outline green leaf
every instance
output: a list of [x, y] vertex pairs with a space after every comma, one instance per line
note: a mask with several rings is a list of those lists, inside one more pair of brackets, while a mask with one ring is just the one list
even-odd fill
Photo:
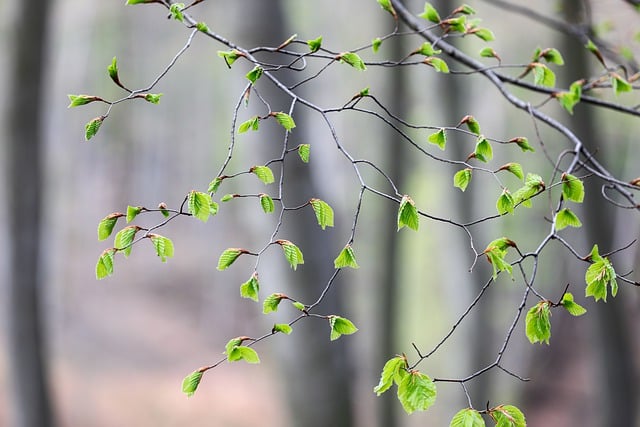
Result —
[[281, 323], [279, 324], [275, 324], [271, 331], [274, 333], [279, 332], [284, 334], [289, 335], [292, 333], [292, 328], [289, 324], [285, 324]]
[[118, 251], [122, 251], [126, 258], [131, 252], [133, 242], [136, 234], [140, 229], [140, 227], [133, 225], [124, 228], [117, 233], [114, 240], [114, 246]]
[[524, 180], [524, 174], [522, 166], [519, 163], [511, 162], [500, 167], [498, 170], [499, 171], [505, 170], [511, 173], [521, 180], [525, 181]]
[[429, 142], [438, 146], [441, 150], [445, 150], [446, 144], [446, 136], [445, 129], [441, 128], [440, 130], [436, 132], [429, 135], [428, 140]]
[[170, 12], [173, 18], [181, 22], [183, 22], [184, 16], [183, 18], [182, 10], [185, 6], [184, 3], [172, 3], [170, 7]]
[[441, 53], [441, 50], [435, 50], [430, 42], [424, 42], [419, 49], [415, 50], [412, 54], [420, 54], [426, 56], [433, 56], [433, 55]]
[[275, 293], [270, 295], [264, 300], [263, 305], [263, 314], [267, 314], [271, 312], [276, 312], [280, 303], [283, 299], [287, 298], [286, 295], [279, 293]]
[[293, 119], [290, 115], [283, 112], [275, 112], [277, 113], [273, 113], [273, 114], [280, 125], [286, 129], [287, 131], [291, 131], [292, 129], [296, 127], [295, 123]]
[[404, 195], [400, 203], [398, 211], [397, 224], [397, 230], [399, 230], [406, 226], [418, 232], [419, 224], [419, 218], [417, 210], [414, 202], [408, 195]]
[[514, 207], [515, 203], [513, 198], [509, 191], [505, 187], [501, 195], [498, 199], [496, 204], [496, 208], [499, 214], [502, 215], [509, 213], [514, 213]]
[[549, 48], [542, 50], [539, 55], [539, 57], [541, 57], [545, 59], [548, 63], [553, 63], [559, 65], [564, 65], [564, 61], [562, 56], [558, 50], [554, 48]]
[[192, 190], [188, 195], [187, 200], [188, 212], [198, 219], [203, 222], [207, 222], [211, 212], [212, 200], [209, 194]]
[[247, 251], [243, 249], [239, 248], [228, 248], [223, 252], [219, 258], [217, 268], [218, 270], [222, 271], [226, 269], [234, 263], [238, 257], [244, 253], [247, 253]]
[[563, 297], [560, 303], [571, 315], [576, 316], [580, 316], [586, 313], [586, 309], [580, 305], [574, 302], [574, 298], [572, 294], [567, 291], [563, 296]]
[[423, 62], [424, 63], [431, 66], [432, 67], [438, 72], [447, 73], [450, 71], [445, 61], [440, 58], [433, 56], [424, 59]]
[[506, 255], [506, 251], [494, 249], [484, 253], [492, 266], [493, 272], [492, 276], [494, 280], [497, 278], [497, 274], [502, 271], [507, 271], [512, 276], [512, 267], [504, 258]]
[[143, 210], [143, 207], [139, 206], [138, 207], [128, 206], [127, 209], [126, 222], [129, 223], [134, 220], [137, 215]]
[[417, 371], [412, 371], [402, 379], [398, 387], [398, 397], [405, 411], [410, 414], [417, 410], [422, 411], [426, 410], [434, 404], [436, 399], [437, 394], [436, 385], [428, 376]]
[[211, 216], [215, 216], [217, 213], [219, 209], [219, 205], [215, 202], [212, 200], [210, 203], [210, 214]]
[[121, 87], [123, 87], [119, 79], [119, 71], [117, 65], [117, 58], [113, 57], [111, 64], [107, 67], [107, 70], [110, 77], [115, 84]]
[[254, 273], [249, 280], [242, 284], [240, 288], [240, 293], [242, 298], [249, 298], [257, 302], [258, 302], [259, 283], [257, 273]]
[[573, 114], [573, 107], [580, 101], [582, 94], [582, 89], [584, 81], [580, 80], [572, 83], [568, 92], [561, 92], [555, 95], [555, 96], [563, 107], [571, 114]]
[[525, 181], [525, 185], [512, 194], [513, 196], [515, 204], [521, 203], [525, 206], [528, 207], [532, 206], [529, 199], [541, 191], [545, 190], [545, 185], [540, 176], [536, 174], [528, 173]]
[[493, 154], [492, 147], [488, 140], [481, 135], [480, 134], [477, 141], [474, 154], [475, 154], [475, 158], [485, 163], [493, 159]]
[[297, 269], [297, 265], [304, 264], [303, 254], [297, 246], [291, 242], [287, 240], [279, 240], [275, 242], [282, 247], [285, 257], [289, 263], [291, 267], [295, 270]]
[[327, 317], [331, 328], [330, 340], [333, 341], [339, 338], [343, 335], [349, 335], [355, 333], [358, 329], [351, 321], [345, 318], [339, 316], [331, 315]]
[[160, 98], [164, 95], [161, 93], [157, 94], [147, 93], [148, 94], [144, 94], [144, 99], [149, 102], [153, 104], [159, 104], [160, 100]]
[[159, 256], [162, 262], [166, 262], [167, 258], [173, 257], [174, 253], [174, 247], [173, 243], [170, 239], [160, 235], [154, 234], [150, 234], [149, 236], [155, 248], [157, 256]]
[[471, 408], [461, 410], [455, 414], [450, 423], [449, 427], [485, 427], [486, 425], [482, 417], [479, 412]]
[[394, 18], [397, 16], [395, 11], [390, 1], [391, 0], [377, 0], [379, 5], [386, 11], [390, 13]]
[[526, 427], [526, 423], [525, 418], [523, 414], [517, 407], [510, 405], [501, 405], [497, 407], [490, 410], [490, 415], [496, 423], [496, 427]]
[[358, 264], [357, 264], [354, 251], [350, 244], [347, 244], [342, 250], [338, 256], [334, 261], [334, 267], [337, 269], [341, 268], [350, 267], [355, 269], [359, 268]]
[[243, 346], [235, 346], [228, 355], [229, 362], [233, 362], [243, 360], [251, 364], [256, 364], [260, 363], [259, 357], [256, 351], [249, 347]]
[[510, 143], [515, 143], [520, 147], [523, 152], [532, 151], [530, 152], [535, 152], [534, 148], [528, 143], [528, 139], [525, 137], [517, 137], [507, 141]]
[[118, 212], [110, 214], [101, 220], [98, 226], [98, 240], [101, 241], [107, 239], [112, 233], [114, 228], [117, 220], [121, 217], [125, 215], [121, 213]]
[[550, 310], [550, 301], [542, 301], [529, 310], [526, 316], [526, 336], [532, 344], [539, 342], [549, 344], [549, 340], [551, 335]]
[[334, 212], [330, 205], [322, 200], [315, 198], [311, 198], [309, 202], [313, 209], [315, 213], [317, 221], [320, 226], [324, 230], [327, 226], [332, 227], [334, 226]]
[[318, 51], [321, 47], [322, 43], [322, 36], [320, 36], [315, 39], [311, 40], [307, 40], [307, 44], [311, 52], [314, 53]]
[[238, 58], [243, 57], [244, 57], [244, 54], [237, 50], [233, 49], [234, 50], [226, 51], [219, 51], [217, 52], [218, 56], [224, 59], [228, 67], [232, 67], [231, 66]]
[[372, 41], [372, 49], [374, 53], [377, 53], [382, 43], [382, 40], [379, 38], [374, 38]]
[[450, 18], [442, 21], [441, 25], [445, 27], [449, 31], [464, 33], [466, 32], [466, 26], [467, 20], [465, 15], [455, 18]]
[[476, 28], [478, 29], [473, 29], [470, 33], [485, 41], [491, 41], [495, 40], [495, 36], [493, 32], [490, 30], [486, 28]]
[[96, 267], [96, 278], [99, 280], [113, 274], [113, 259], [116, 249], [114, 248], [110, 248], [103, 251], [98, 260]]
[[454, 10], [453, 14], [461, 13], [462, 14], [468, 15], [472, 15], [476, 14], [476, 11], [471, 7], [465, 4], [461, 5], [463, 6], [460, 6]]
[[300, 144], [298, 147], [298, 154], [300, 158], [304, 163], [308, 163], [309, 162], [310, 154], [310, 144]]
[[378, 385], [374, 388], [374, 392], [379, 396], [390, 388], [394, 383], [399, 384], [403, 377], [400, 371], [404, 371], [406, 374], [407, 364], [407, 359], [403, 356], [397, 356], [388, 360], [384, 365]]
[[85, 137], [86, 141], [89, 141], [97, 133], [101, 126], [105, 117], [104, 116], [100, 116], [95, 118], [88, 122], [85, 126]]
[[369, 96], [370, 92], [370, 91], [369, 87], [365, 87], [365, 88], [359, 91], [358, 96], [362, 97]]
[[230, 340], [229, 340], [225, 346], [225, 350], [224, 355], [225, 353], [228, 357], [230, 355], [234, 348], [241, 345], [248, 337], [237, 337]]
[[606, 67], [606, 65], [603, 57], [597, 46], [591, 41], [593, 40], [588, 40], [587, 45], [586, 43], [585, 48], [591, 52], [598, 60], [602, 65]]
[[533, 69], [534, 75], [534, 84], [540, 86], [554, 87], [556, 78], [554, 72], [545, 65], [541, 63], [532, 63], [531, 65]]
[[467, 128], [473, 133], [479, 136], [480, 136], [480, 126], [478, 121], [474, 117], [470, 115], [466, 115], [460, 122], [458, 125], [459, 126], [463, 124], [466, 124]]
[[617, 275], [609, 260], [600, 256], [598, 252], [598, 246], [594, 245], [591, 255], [592, 264], [590, 265], [585, 274], [585, 280], [587, 285], [585, 295], [594, 297], [595, 301], [602, 299], [605, 303], [608, 295], [608, 291], [607, 284], [611, 289], [611, 294], [614, 298], [618, 290], [618, 285], [616, 279]]
[[209, 32], [209, 28], [206, 23], [202, 22], [199, 22], [195, 24], [198, 31], [205, 33]]
[[453, 179], [454, 183], [454, 187], [460, 188], [464, 192], [466, 189], [472, 178], [472, 171], [470, 168], [466, 168], [459, 171], [455, 174]]
[[616, 73], [611, 73], [611, 81], [612, 87], [616, 96], [624, 92], [631, 92], [633, 89], [632, 85], [620, 75]]
[[69, 94], [68, 97], [70, 101], [68, 108], [70, 108], [85, 105], [92, 102], [97, 101], [103, 101], [101, 97], [86, 95], [75, 95]]
[[265, 194], [260, 194], [260, 203], [262, 208], [265, 213], [273, 213], [275, 208], [273, 200], [269, 195]]
[[223, 178], [221, 177], [217, 177], [213, 179], [209, 185], [207, 192], [210, 193], [216, 193], [219, 187], [223, 180]]
[[582, 181], [576, 177], [572, 175], [567, 173], [563, 173], [561, 178], [562, 182], [562, 193], [564, 199], [579, 203], [582, 203], [584, 199], [584, 186]]
[[188, 398], [190, 397], [195, 393], [203, 375], [203, 372], [199, 371], [195, 371], [190, 374], [183, 379], [182, 386], [182, 392], [186, 394]]
[[358, 70], [362, 71], [366, 70], [366, 66], [360, 57], [356, 53], [350, 52], [344, 52], [340, 53], [336, 59], [342, 62], [344, 62], [357, 69]]
[[556, 214], [555, 225], [556, 230], [561, 230], [569, 226], [573, 227], [578, 228], [582, 226], [582, 224], [578, 217], [568, 208], [564, 208]]
[[485, 47], [479, 53], [481, 57], [494, 58], [498, 59], [499, 62], [501, 59], [497, 53], [493, 48], [489, 47]]
[[252, 173], [265, 184], [270, 184], [274, 182], [274, 176], [272, 170], [267, 166], [255, 166], [250, 169], [251, 174]]
[[292, 302], [292, 305], [299, 310], [304, 312], [306, 309], [305, 305], [304, 304], [297, 301], [293, 301], [295, 302]]
[[239, 134], [247, 132], [248, 130], [257, 131], [259, 128], [259, 124], [260, 118], [257, 116], [255, 116], [240, 124], [238, 131]]
[[437, 11], [430, 3], [426, 2], [424, 8], [424, 12], [417, 17], [419, 17], [434, 23], [440, 23], [441, 20], [439, 15]]
[[234, 199], [235, 195], [231, 194], [224, 194], [220, 200], [222, 202], [227, 202], [233, 199]]

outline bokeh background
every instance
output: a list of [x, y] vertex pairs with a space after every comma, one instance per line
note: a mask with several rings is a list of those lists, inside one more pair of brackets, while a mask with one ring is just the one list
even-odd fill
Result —
[[[102, 218], [129, 205], [155, 207], [160, 201], [177, 208], [190, 189], [204, 191], [226, 157], [233, 109], [244, 89], [247, 65], [239, 62], [230, 71], [215, 52], [226, 47], [200, 35], [153, 91], [165, 93], [159, 105], [133, 101], [117, 105], [94, 140], [84, 142], [84, 123], [106, 111], [99, 103], [67, 110], [67, 94], [89, 93], [115, 100], [123, 94], [109, 79], [105, 67], [117, 56], [122, 80], [134, 88], [147, 86], [184, 45], [189, 32], [157, 5], [125, 6], [122, 1], [51, 1], [46, 19], [41, 93], [28, 101], [40, 107], [41, 119], [27, 125], [42, 129], [41, 162], [20, 164], [24, 180], [4, 179], [0, 191], [0, 259], [3, 326], [11, 324], [9, 267], [11, 244], [12, 191], [37, 192], [41, 203], [38, 256], [30, 266], [38, 272], [37, 292], [42, 311], [44, 356], [55, 423], [61, 426], [386, 426], [447, 425], [454, 413], [468, 405], [460, 385], [439, 383], [438, 403], [426, 413], [406, 416], [394, 396], [376, 397], [372, 390], [385, 360], [400, 352], [415, 358], [411, 343], [426, 351], [439, 342], [488, 278], [488, 266], [481, 263], [469, 274], [473, 256], [464, 232], [424, 220], [420, 233], [395, 232], [396, 205], [380, 198], [365, 196], [355, 244], [360, 270], [343, 272], [319, 311], [343, 315], [359, 326], [359, 333], [330, 343], [327, 325], [314, 319], [297, 323], [291, 336], [276, 336], [257, 345], [262, 364], [224, 364], [206, 374], [195, 396], [187, 399], [180, 388], [183, 376], [220, 358], [227, 340], [238, 335], [259, 336], [296, 313], [287, 307], [266, 317], [255, 302], [239, 298], [238, 287], [252, 274], [254, 259], [241, 259], [224, 273], [216, 270], [217, 257], [227, 247], [261, 248], [268, 241], [277, 219], [263, 214], [255, 199], [241, 199], [221, 205], [220, 213], [206, 224], [181, 217], [160, 232], [174, 240], [176, 255], [163, 265], [148, 244], [137, 245], [129, 259], [116, 258], [115, 275], [98, 283], [95, 278], [94, 263], [110, 242], [97, 242], [95, 227]], [[532, 426], [584, 426], [635, 425], [638, 370], [638, 290], [623, 283], [618, 297], [603, 307], [583, 298], [584, 265], [555, 245], [540, 258], [539, 288], [555, 300], [567, 285], [589, 312], [583, 319], [554, 314], [551, 346], [529, 345], [519, 324], [504, 360], [508, 368], [533, 380], [525, 385], [496, 370], [468, 384], [475, 408], [507, 402], [521, 407]], [[350, 165], [337, 151], [320, 118], [299, 107], [291, 145], [311, 143], [312, 163], [292, 167], [293, 182], [285, 186], [294, 206], [318, 196], [336, 209], [336, 227], [320, 232], [310, 209], [286, 215], [282, 236], [300, 245], [307, 263], [293, 273], [278, 252], [270, 250], [260, 264], [261, 297], [281, 290], [306, 302], [315, 300], [333, 272], [332, 260], [348, 239], [359, 188]], [[471, 75], [443, 76], [423, 67], [399, 70], [371, 67], [364, 73], [336, 65], [303, 88], [303, 95], [319, 106], [341, 106], [366, 85], [394, 112], [418, 123], [453, 127], [466, 113], [476, 116], [485, 134], [502, 140], [521, 135], [537, 141], [530, 118], [509, 106], [481, 77]], [[194, 17], [241, 46], [276, 46], [295, 32], [301, 41], [323, 35], [323, 46], [336, 51], [351, 50], [391, 31], [394, 23], [375, 1], [207, 1], [191, 10]], [[479, 179], [462, 195], [450, 185], [454, 169], [411, 152], [379, 121], [348, 112], [331, 117], [342, 142], [355, 157], [368, 159], [383, 167], [423, 210], [461, 222], [493, 214], [499, 189]], [[502, 277], [445, 346], [419, 368], [433, 377], [464, 377], [494, 360], [521, 297], [521, 284]], [[594, 58], [584, 54], [580, 40], [491, 1], [468, 1], [497, 38], [491, 45], [507, 63], [527, 64], [535, 47], [558, 47], [568, 64], [556, 69], [559, 87], [602, 72]], [[639, 176], [638, 118], [578, 105], [572, 118], [551, 102], [543, 108], [574, 129], [617, 176], [627, 181]], [[640, 14], [626, 1], [560, 2], [513, 0], [547, 17], [584, 23], [590, 19], [599, 36], [628, 59], [640, 52]], [[597, 242], [606, 253], [638, 238], [638, 212], [615, 210], [603, 203], [595, 186], [578, 213], [586, 227], [565, 234], [583, 255]], [[16, 25], [18, 5], [4, 1], [0, 3], [1, 87], [3, 169], [8, 171], [13, 140], [11, 110], [17, 91], [10, 71], [12, 58], [26, 34], [40, 29]], [[504, 234], [531, 250], [545, 233], [547, 202], [541, 199], [534, 209], [472, 229], [478, 246]], [[238, 171], [278, 156], [282, 139], [281, 129], [264, 124], [259, 133], [239, 137], [231, 169]], [[0, 356], [0, 426], [16, 423], [16, 385], [10, 381], [12, 342], [4, 326]], [[518, 160], [547, 179], [552, 173], [539, 148], [536, 157], [497, 151], [495, 163]], [[379, 54], [363, 53], [365, 59], [400, 58], [420, 45], [418, 40], [385, 42]], [[272, 191], [248, 176], [225, 183], [219, 194]], [[636, 244], [613, 258], [615, 267], [626, 273], [640, 263]], [[541, 127], [541, 136], [553, 157], [569, 146], [558, 134]], [[476, 142], [450, 136], [451, 157], [464, 159]], [[276, 110], [288, 110], [288, 102], [266, 85], [260, 89]], [[640, 104], [637, 92], [608, 98], [629, 106]], [[465, 37], [457, 45], [474, 55], [484, 44]], [[239, 117], [264, 113], [256, 100]], [[384, 191], [390, 191], [378, 174], [365, 177]], [[545, 99], [513, 89], [535, 105]], [[459, 5], [440, 1], [441, 15]], [[423, 2], [410, 1], [410, 9], [421, 13]], [[142, 224], [156, 224], [157, 217], [140, 216]], [[586, 10], [571, 11], [574, 4], [591, 4]], [[41, 171], [41, 181], [33, 183], [34, 167]], [[606, 417], [611, 413], [622, 414], [616, 423]]]

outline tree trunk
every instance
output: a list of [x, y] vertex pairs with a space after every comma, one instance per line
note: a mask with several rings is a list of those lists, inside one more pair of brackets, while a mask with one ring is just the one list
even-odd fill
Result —
[[44, 61], [48, 11], [50, 2], [43, 0], [16, 2], [15, 42], [10, 64], [11, 69], [8, 114], [8, 140], [7, 161], [9, 223], [10, 232], [8, 322], [9, 326], [9, 368], [12, 400], [10, 425], [17, 427], [44, 427], [54, 425], [47, 390], [40, 302], [42, 293], [38, 286], [39, 278], [40, 221], [42, 192], [41, 126], [42, 118], [42, 84], [45, 67]]

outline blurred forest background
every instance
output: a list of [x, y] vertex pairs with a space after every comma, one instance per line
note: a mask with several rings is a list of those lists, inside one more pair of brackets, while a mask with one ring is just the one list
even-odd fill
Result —
[[[15, 325], [8, 316], [30, 311], [17, 306], [9, 266], [19, 265], [21, 281], [37, 274], [46, 370], [54, 419], [59, 426], [385, 426], [447, 425], [453, 414], [468, 404], [459, 385], [439, 383], [438, 403], [428, 412], [406, 416], [394, 396], [376, 397], [372, 391], [385, 360], [402, 351], [413, 357], [412, 342], [429, 349], [447, 332], [487, 278], [488, 266], [480, 264], [472, 275], [466, 271], [473, 260], [465, 233], [425, 222], [420, 233], [395, 233], [396, 204], [367, 197], [355, 246], [361, 269], [343, 273], [322, 310], [346, 315], [361, 331], [332, 343], [325, 322], [299, 321], [290, 337], [277, 336], [258, 345], [261, 365], [225, 364], [206, 374], [196, 396], [187, 399], [179, 388], [184, 375], [219, 359], [228, 339], [241, 335], [258, 336], [271, 329], [274, 319], [289, 320], [292, 310], [265, 317], [256, 303], [238, 297], [238, 287], [249, 277], [253, 261], [240, 260], [229, 271], [216, 271], [217, 256], [227, 247], [260, 247], [268, 239], [276, 220], [263, 214], [254, 200], [228, 202], [207, 224], [181, 217], [161, 232], [174, 240], [177, 255], [162, 265], [148, 244], [137, 245], [129, 259], [116, 258], [115, 275], [97, 283], [93, 266], [107, 244], [96, 240], [96, 225], [107, 214], [134, 206], [179, 205], [190, 189], [205, 190], [226, 156], [233, 109], [245, 86], [245, 63], [230, 70], [215, 52], [226, 48], [198, 35], [188, 51], [153, 91], [165, 93], [158, 106], [140, 102], [118, 104], [96, 137], [88, 143], [82, 138], [86, 121], [105, 112], [102, 104], [67, 110], [67, 94], [88, 93], [114, 100], [123, 94], [109, 79], [105, 68], [117, 55], [121, 78], [134, 88], [148, 85], [184, 44], [189, 32], [157, 5], [124, 7], [124, 1], [38, 1], [21, 22], [17, 2], [0, 2], [0, 43], [4, 52], [21, 52], [30, 34], [43, 31], [44, 61], [28, 81], [16, 84], [12, 55], [3, 54], [0, 67], [3, 171], [0, 217], [0, 271], [3, 350], [0, 354], [0, 425], [12, 425], [21, 409], [17, 384], [10, 381], [11, 359], [24, 359], [24, 382], [30, 378], [29, 355], [16, 355]], [[512, 370], [534, 380], [525, 384], [495, 370], [468, 385], [476, 407], [483, 408], [486, 402], [519, 404], [531, 426], [607, 426], [613, 413], [626, 425], [636, 425], [637, 383], [640, 366], [640, 291], [623, 283], [618, 297], [597, 305], [583, 297], [584, 266], [562, 250], [545, 252], [539, 284], [550, 297], [560, 297], [566, 284], [589, 313], [584, 317], [554, 316], [551, 347], [529, 344], [520, 325], [504, 360]], [[367, 85], [397, 114], [434, 126], [454, 126], [466, 113], [476, 116], [485, 134], [502, 140], [522, 135], [536, 141], [530, 117], [510, 107], [480, 76], [437, 74], [426, 68], [387, 69], [371, 67], [363, 74], [347, 67], [335, 67], [304, 89], [304, 95], [320, 106], [340, 106]], [[332, 273], [332, 260], [348, 238], [358, 189], [348, 164], [334, 149], [318, 117], [298, 115], [292, 139], [312, 145], [312, 161], [286, 191], [325, 200], [336, 210], [336, 228], [320, 233], [310, 210], [291, 216], [284, 233], [302, 248], [307, 263], [294, 273], [278, 254], [261, 261], [261, 297], [286, 289], [304, 301], [314, 301]], [[208, 0], [190, 11], [214, 31], [245, 47], [277, 45], [296, 32], [302, 41], [323, 35], [323, 45], [337, 51], [351, 50], [391, 31], [394, 23], [375, 1]], [[423, 210], [462, 221], [494, 213], [497, 195], [486, 198], [472, 186], [463, 194], [451, 186], [452, 168], [427, 162], [393, 143], [395, 136], [378, 122], [349, 113], [332, 117], [349, 150], [384, 167]], [[507, 63], [528, 63], [535, 47], [558, 47], [568, 64], [556, 69], [559, 88], [599, 72], [597, 61], [582, 48], [583, 41], [489, 1], [467, 0], [497, 37], [491, 45]], [[461, 377], [493, 361], [521, 296], [504, 277], [492, 288], [486, 300], [424, 368], [432, 376]], [[638, 118], [579, 105], [572, 117], [551, 102], [543, 108], [573, 128], [619, 178], [629, 181], [639, 175]], [[640, 58], [640, 13], [624, 0], [593, 1], [588, 12], [572, 9], [581, 1], [512, 0], [543, 15], [584, 25], [589, 17], [603, 39]], [[627, 244], [639, 235], [638, 212], [617, 210], [601, 202], [598, 188], [588, 188], [586, 205], [578, 212], [586, 227], [566, 236], [585, 255], [595, 241], [604, 253]], [[542, 199], [533, 210], [473, 229], [479, 245], [506, 234], [523, 247], [536, 244], [546, 226]], [[237, 165], [262, 164], [280, 149], [281, 131], [267, 128], [243, 137], [233, 162]], [[41, 151], [14, 165], [20, 131], [41, 130]], [[8, 255], [16, 240], [27, 239], [30, 230], [39, 236], [38, 257], [18, 260]], [[365, 59], [400, 58], [417, 47], [393, 41]], [[616, 268], [626, 272], [640, 264], [638, 245], [614, 257]], [[19, 207], [12, 197], [16, 188], [40, 202], [39, 230], [30, 205]], [[232, 181], [221, 193], [256, 193], [254, 179]], [[554, 154], [566, 147], [558, 134], [541, 127], [543, 140]], [[538, 166], [518, 154], [515, 159], [548, 179], [551, 169], [541, 156]], [[484, 44], [466, 38], [457, 44], [472, 55]], [[473, 149], [453, 137], [450, 146], [462, 158]], [[637, 91], [614, 99], [627, 105], [640, 105]], [[275, 111], [287, 108], [287, 100], [272, 98]], [[423, 1], [405, 2], [416, 13], [422, 12]], [[460, 4], [440, 1], [442, 15]], [[23, 115], [13, 114], [16, 101], [23, 105]], [[32, 92], [41, 77], [41, 92]]]

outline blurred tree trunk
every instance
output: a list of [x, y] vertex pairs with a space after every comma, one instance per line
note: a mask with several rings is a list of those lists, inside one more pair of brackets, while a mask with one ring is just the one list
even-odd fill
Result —
[[8, 101], [8, 148], [7, 153], [8, 191], [10, 215], [9, 294], [8, 306], [9, 320], [9, 367], [11, 390], [11, 425], [17, 427], [42, 427], [54, 425], [47, 390], [40, 302], [43, 294], [38, 286], [39, 276], [40, 223], [42, 190], [42, 139], [41, 131], [43, 96], [42, 86], [45, 68], [45, 43], [47, 31], [47, 19], [50, 2], [45, 0], [16, 2], [15, 37], [12, 55], [8, 62], [11, 69]]
[[[282, 362], [280, 374], [284, 382], [292, 418], [292, 425], [302, 427], [353, 427], [352, 392], [353, 373], [346, 347], [348, 340], [342, 339], [329, 344], [329, 323], [320, 319], [308, 319], [296, 324], [292, 335], [281, 341], [280, 353]], [[329, 230], [323, 231], [315, 221], [315, 216], [306, 209], [287, 214], [281, 235], [291, 239], [304, 252], [305, 264], [299, 267], [295, 273], [285, 273], [290, 282], [286, 285], [291, 295], [305, 303], [311, 303], [317, 299], [330, 277], [333, 267], [333, 257], [332, 248], [338, 248], [338, 244], [332, 243]], [[250, 45], [277, 46], [294, 33], [287, 33], [287, 25], [282, 0], [251, 2], [251, 11], [243, 25], [247, 25], [245, 38]], [[314, 197], [323, 198], [322, 189], [314, 180], [311, 172], [312, 164], [305, 164], [290, 157], [285, 166], [284, 201], [287, 206], [299, 206]], [[339, 279], [320, 305], [318, 310], [323, 314], [344, 314], [339, 302], [343, 296]], [[294, 147], [305, 138], [312, 139], [312, 131], [305, 132], [304, 108], [299, 103], [294, 115], [297, 126], [290, 136], [289, 147]], [[261, 86], [260, 91], [268, 100], [274, 111], [288, 111], [291, 100], [280, 91], [268, 91], [269, 87]], [[283, 134], [281, 126], [274, 126], [271, 133], [263, 132], [270, 128], [261, 129], [261, 136], [274, 144], [264, 144], [278, 150], [274, 157], [278, 157]]]

